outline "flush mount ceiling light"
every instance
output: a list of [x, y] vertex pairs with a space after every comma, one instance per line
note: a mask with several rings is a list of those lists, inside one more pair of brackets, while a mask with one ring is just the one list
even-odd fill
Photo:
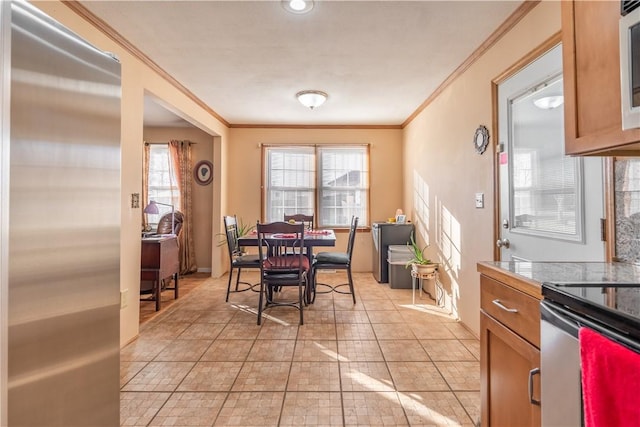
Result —
[[281, 4], [283, 8], [289, 12], [297, 14], [302, 14], [307, 13], [313, 9], [314, 5], [313, 0], [281, 0]]
[[296, 97], [302, 105], [313, 110], [315, 108], [323, 104], [326, 100], [328, 96], [325, 92], [314, 90], [307, 90], [296, 93]]
[[557, 96], [547, 96], [536, 99], [533, 102], [536, 107], [547, 110], [556, 108], [563, 104], [565, 98], [561, 95]]

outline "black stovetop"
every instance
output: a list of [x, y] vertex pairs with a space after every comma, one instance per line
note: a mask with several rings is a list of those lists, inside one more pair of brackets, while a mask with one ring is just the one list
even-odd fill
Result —
[[545, 301], [549, 301], [564, 307], [570, 311], [588, 318], [604, 326], [613, 328], [627, 335], [640, 339], [640, 283], [630, 282], [542, 282], [542, 294]]

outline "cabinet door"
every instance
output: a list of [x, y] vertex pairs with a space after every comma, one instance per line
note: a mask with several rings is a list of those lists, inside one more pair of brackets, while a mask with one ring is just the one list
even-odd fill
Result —
[[631, 150], [630, 154], [637, 154], [640, 149], [640, 128], [622, 131], [619, 36], [620, 3], [615, 1], [561, 1], [562, 20], [563, 64], [565, 108], [565, 154], [586, 154], [598, 152], [624, 155], [626, 151]]
[[[481, 331], [481, 370], [482, 426], [504, 427], [519, 426], [534, 426], [539, 427], [541, 423], [540, 412], [540, 405], [531, 403], [529, 392], [529, 382], [530, 372], [540, 366], [540, 354], [539, 350], [503, 325], [481, 311], [480, 325]], [[533, 375], [533, 397], [539, 400], [540, 392], [540, 380], [539, 375]]]

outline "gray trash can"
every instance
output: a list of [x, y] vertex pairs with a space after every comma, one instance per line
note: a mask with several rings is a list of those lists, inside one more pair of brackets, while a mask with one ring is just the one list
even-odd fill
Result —
[[411, 289], [412, 287], [411, 269], [406, 267], [407, 262], [412, 259], [412, 250], [405, 245], [389, 245], [388, 250], [388, 255], [387, 259], [389, 266], [389, 286], [394, 289], [401, 288], [405, 289], [407, 288]]

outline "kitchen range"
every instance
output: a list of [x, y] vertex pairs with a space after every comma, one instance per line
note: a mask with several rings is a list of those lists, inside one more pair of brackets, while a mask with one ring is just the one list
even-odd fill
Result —
[[[577, 282], [546, 282], [542, 284], [541, 321], [541, 372], [542, 426], [578, 426], [584, 424], [582, 405], [579, 331], [581, 327], [586, 327], [615, 342], [640, 353], [640, 319], [638, 311], [640, 307], [640, 282], [613, 281], [604, 273], [596, 282], [585, 281]], [[607, 396], [613, 400], [616, 396]]]
[[[483, 425], [497, 425], [514, 417], [514, 408], [518, 408], [518, 414], [527, 413], [529, 424], [516, 420], [522, 425], [565, 426], [584, 426], [583, 395], [581, 372], [585, 365], [580, 356], [580, 346], [586, 346], [578, 340], [581, 326], [593, 331], [612, 345], [622, 349], [630, 355], [620, 366], [629, 361], [640, 364], [640, 328], [640, 266], [623, 263], [581, 262], [565, 263], [543, 262], [482, 262], [477, 265], [481, 275], [481, 367], [483, 411]], [[611, 410], [628, 409], [627, 399], [634, 399], [635, 393], [624, 393], [625, 388], [633, 384], [631, 374], [639, 369], [619, 370], [614, 363], [604, 373], [604, 382], [596, 384]], [[612, 360], [608, 345], [591, 347], [585, 351], [597, 361]], [[606, 387], [611, 387], [616, 395], [606, 392]], [[501, 332], [506, 328], [510, 333]]]

